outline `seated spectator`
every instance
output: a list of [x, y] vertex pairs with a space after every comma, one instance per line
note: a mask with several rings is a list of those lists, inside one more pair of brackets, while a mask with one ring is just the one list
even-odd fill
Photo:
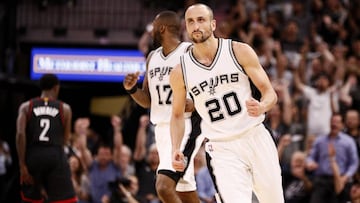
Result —
[[285, 203], [308, 203], [310, 198], [311, 192], [313, 185], [311, 181], [309, 173], [306, 171], [306, 167], [305, 163], [306, 159], [306, 154], [301, 151], [297, 151], [292, 154], [291, 160], [290, 167], [289, 171], [283, 170], [283, 187], [284, 191]]
[[112, 193], [110, 198], [103, 198], [103, 203], [140, 203], [137, 196], [138, 191], [139, 187], [139, 182], [137, 177], [132, 175], [127, 177], [118, 180], [114, 183], [111, 189], [112, 189]]
[[351, 186], [350, 193], [351, 203], [360, 203], [360, 184], [358, 181], [356, 182]]

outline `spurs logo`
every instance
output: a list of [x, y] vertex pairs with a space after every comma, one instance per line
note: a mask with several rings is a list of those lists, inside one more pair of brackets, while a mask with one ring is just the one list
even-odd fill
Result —
[[169, 75], [172, 69], [172, 67], [167, 66], [165, 67], [156, 67], [150, 70], [149, 71], [149, 78], [154, 78], [154, 77], [156, 78], [157, 77], [159, 81], [162, 81], [164, 78], [164, 76]]
[[206, 80], [201, 81], [196, 85], [191, 88], [190, 89], [192, 94], [194, 94], [194, 96], [197, 96], [204, 92], [208, 92], [210, 95], [214, 95], [216, 93], [215, 89], [217, 86], [224, 85], [231, 83], [235, 83], [239, 82], [239, 73], [234, 73], [230, 74], [226, 74], [220, 75], [213, 77], [209, 78]]
[[170, 70], [163, 68], [161, 71], [158, 79], [160, 80], [158, 81], [162, 81], [164, 76], [165, 76], [165, 75], [170, 73]]
[[218, 82], [219, 78], [217, 76], [215, 79], [213, 78], [210, 79], [209, 89], [209, 93], [210, 95], [214, 95], [216, 93], [215, 91], [215, 87], [218, 86]]

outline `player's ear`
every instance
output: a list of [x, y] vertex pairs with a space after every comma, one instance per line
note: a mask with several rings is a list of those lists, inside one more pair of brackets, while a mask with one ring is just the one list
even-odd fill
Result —
[[58, 95], [60, 90], [60, 85], [56, 85], [53, 87], [53, 91], [54, 91], [56, 95]]
[[216, 20], [214, 19], [210, 21], [212, 22], [211, 23], [212, 31], [215, 31], [216, 29]]
[[164, 33], [166, 29], [166, 26], [165, 25], [161, 25], [159, 31], [161, 32], [159, 33]]

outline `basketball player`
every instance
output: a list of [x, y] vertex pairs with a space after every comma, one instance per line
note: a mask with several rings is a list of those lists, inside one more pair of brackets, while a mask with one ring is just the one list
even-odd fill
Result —
[[223, 203], [252, 203], [252, 189], [261, 203], [284, 203], [281, 179], [281, 172], [276, 147], [270, 133], [263, 125], [265, 114], [277, 101], [277, 96], [253, 49], [243, 43], [232, 41], [228, 39], [216, 38], [213, 33], [216, 27], [216, 23], [214, 19], [212, 10], [204, 4], [194, 4], [185, 11], [185, 18], [187, 33], [194, 44], [192, 48], [180, 58], [181, 63], [175, 67], [170, 76], [170, 82], [173, 92], [173, 98], [171, 124], [171, 132], [173, 147], [173, 167], [180, 172], [184, 167], [183, 153], [179, 150], [182, 137], [184, 133], [184, 112], [187, 90], [194, 99], [195, 108], [202, 118], [201, 125], [202, 134], [209, 139], [205, 147], [211, 158], [211, 164], [215, 177], [215, 182], [220, 194]]
[[[24, 202], [44, 202], [47, 198], [46, 202], [60, 202], [73, 203], [77, 202], [71, 179], [70, 169], [63, 148], [64, 145], [70, 137], [72, 112], [69, 105], [57, 99], [60, 87], [58, 78], [52, 74], [45, 74], [40, 78], [41, 96], [36, 98], [31, 99], [21, 104], [19, 108], [17, 122], [16, 144], [19, 161], [20, 171], [21, 197]], [[43, 195], [44, 190], [46, 194], [46, 199]]]
[[[190, 128], [191, 124], [190, 118], [186, 118], [186, 132], [181, 147], [188, 158], [185, 174], [179, 173], [174, 170], [171, 163], [172, 159], [170, 128], [171, 105], [172, 101], [172, 93], [169, 82], [170, 71], [180, 62], [180, 55], [184, 54], [192, 43], [180, 42], [180, 31], [181, 23], [180, 19], [176, 13], [171, 11], [163, 11], [154, 18], [153, 25], [153, 30], [152, 32], [154, 43], [160, 43], [161, 47], [150, 53], [147, 58], [147, 69], [141, 90], [136, 85], [138, 79], [139, 73], [129, 74], [126, 76], [123, 84], [125, 89], [138, 104], [145, 108], [150, 108], [150, 120], [155, 126], [155, 142], [158, 149], [160, 162], [157, 170], [156, 189], [161, 201], [165, 203], [198, 203], [199, 201], [197, 194], [194, 173], [193, 159], [201, 145], [201, 138], [197, 138], [200, 133]], [[192, 111], [193, 103], [188, 103], [189, 111]], [[191, 120], [196, 120], [196, 116], [192, 116]], [[193, 115], [198, 115], [194, 112]]]

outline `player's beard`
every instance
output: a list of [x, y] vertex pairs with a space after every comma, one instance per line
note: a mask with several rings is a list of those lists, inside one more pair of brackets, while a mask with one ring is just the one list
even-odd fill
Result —
[[162, 38], [161, 34], [157, 31], [154, 33], [153, 42], [153, 47], [156, 49], [161, 46]]
[[211, 27], [209, 30], [202, 31], [198, 30], [195, 32], [201, 32], [202, 35], [201, 38], [197, 38], [193, 37], [194, 34], [192, 33], [190, 37], [191, 40], [195, 43], [202, 43], [206, 41], [206, 40], [210, 38], [212, 32], [210, 31]]

